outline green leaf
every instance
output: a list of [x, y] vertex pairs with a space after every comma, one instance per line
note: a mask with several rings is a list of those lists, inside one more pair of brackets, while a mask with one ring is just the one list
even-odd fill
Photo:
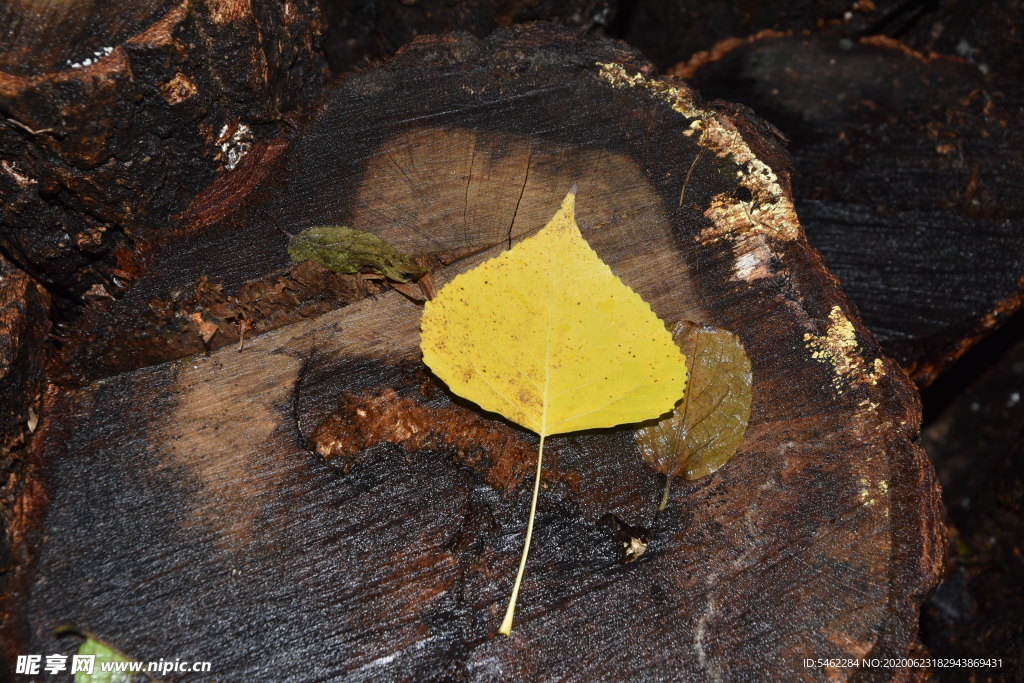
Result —
[[412, 258], [401, 253], [387, 242], [368, 232], [343, 226], [316, 226], [307, 229], [296, 235], [290, 235], [288, 252], [293, 262], [312, 260], [337, 273], [355, 273], [367, 269], [374, 270], [390, 280], [402, 283], [417, 279], [426, 273], [428, 269], [414, 262]]
[[130, 663], [132, 660], [113, 648], [90, 636], [85, 639], [76, 654], [81, 655], [95, 655], [93, 673], [75, 672], [75, 683], [129, 683], [133, 680], [134, 674], [126, 672], [102, 671], [102, 662], [115, 662]]
[[684, 321], [675, 327], [675, 339], [687, 358], [689, 376], [686, 394], [670, 415], [639, 430], [636, 438], [644, 459], [667, 478], [665, 493], [659, 510], [665, 508], [669, 487], [674, 477], [681, 475], [690, 480], [712, 474], [731, 458], [742, 442], [749, 421], [752, 392], [752, 378], [750, 362], [738, 337], [727, 331]]

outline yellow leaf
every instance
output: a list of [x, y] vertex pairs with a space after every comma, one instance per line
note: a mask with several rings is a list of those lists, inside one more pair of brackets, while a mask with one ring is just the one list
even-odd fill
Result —
[[426, 303], [422, 321], [422, 350], [425, 363], [456, 393], [543, 436], [640, 421], [668, 412], [683, 393], [686, 372], [683, 357], [666, 326], [637, 294], [622, 283], [584, 240], [574, 220], [574, 195], [570, 193], [546, 227], [510, 250], [453, 279], [433, 300]]
[[544, 437], [554, 434], [642, 421], [668, 412], [682, 395], [686, 380], [686, 361], [668, 330], [646, 302], [619, 280], [582, 237], [574, 218], [575, 193], [569, 192], [560, 209], [542, 230], [504, 253], [451, 280], [425, 308], [421, 324], [423, 360], [453, 392], [537, 433], [541, 437], [531, 510], [519, 573], [501, 633], [508, 633], [530, 540], [540, 477]]

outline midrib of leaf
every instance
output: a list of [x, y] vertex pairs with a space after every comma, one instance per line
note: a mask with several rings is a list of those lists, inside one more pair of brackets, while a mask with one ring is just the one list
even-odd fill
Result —
[[[605, 414], [605, 410], [623, 403], [639, 390], [633, 385], [622, 395], [608, 399], [601, 394], [558, 403], [559, 397], [576, 393], [598, 380], [581, 381], [589, 372], [600, 372], [600, 348], [579, 352], [577, 335], [601, 336], [601, 323], [619, 325], [619, 315], [634, 315], [651, 341], [616, 329], [620, 346], [632, 347], [650, 367], [637, 368], [637, 372], [664, 372], [674, 380], [684, 381], [684, 356], [661, 335], [667, 331], [641, 298], [620, 281], [583, 238], [574, 217], [575, 187], [562, 201], [562, 208], [541, 230], [547, 237], [517, 251], [512, 247], [507, 258], [479, 264], [477, 273], [466, 280], [487, 295], [453, 295], [444, 287], [432, 304], [427, 304], [422, 325], [424, 360], [454, 392], [539, 434], [534, 485], [521, 558], [506, 613], [498, 632], [509, 636], [531, 544], [543, 467], [543, 451], [547, 435], [584, 428], [578, 425], [611, 426], [673, 404], [676, 398], [674, 383], [651, 387], [651, 400]], [[496, 322], [504, 309], [519, 310], [513, 319], [525, 331], [506, 335], [511, 356], [487, 334], [508, 331]], [[463, 331], [473, 374], [466, 373], [467, 364], [458, 350], [443, 340], [458, 330]], [[610, 392], [637, 379], [626, 369], [614, 377], [604, 376]], [[577, 321], [579, 304], [607, 299], [608, 305], [596, 306]], [[595, 290], [579, 296], [581, 281], [593, 281]], [[538, 347], [541, 322], [545, 322], [543, 362]], [[500, 295], [505, 289], [525, 301], [510, 301]], [[480, 366], [495, 374], [496, 386], [480, 372]], [[491, 322], [481, 321], [476, 309], [492, 314]], [[539, 311], [541, 299], [546, 303], [546, 320]], [[626, 301], [609, 301], [624, 294], [629, 291]], [[590, 410], [592, 404], [604, 400], [606, 404]], [[509, 397], [498, 391], [508, 387]], [[556, 286], [564, 279], [568, 288]], [[495, 405], [511, 409], [497, 411]], [[478, 354], [481, 366], [472, 358]], [[552, 381], [558, 391], [552, 394]]]
[[[660, 513], [666, 508], [668, 503], [672, 480], [683, 468], [686, 462], [689, 458], [689, 451], [686, 446], [685, 437], [679, 444], [679, 455], [676, 460], [676, 465], [673, 469], [670, 474], [666, 474], [666, 481], [661, 500], [656, 512]], [[690, 384], [690, 380], [696, 367], [696, 361], [697, 355], [695, 352], [694, 357], [694, 370], [687, 368], [687, 389], [684, 395], [682, 408], [683, 430], [683, 434], [688, 434], [689, 426], [686, 420], [686, 416], [690, 397], [693, 392]], [[699, 351], [699, 345], [695, 349]]]
[[[519, 592], [527, 561], [531, 542], [542, 472], [544, 442], [548, 429], [547, 419], [551, 370], [550, 361], [551, 336], [553, 325], [553, 317], [550, 297], [548, 297], [544, 371], [545, 375], [542, 399], [542, 411], [540, 437], [531, 503], [524, 545], [513, 588], [505, 614], [498, 633], [510, 637]], [[549, 285], [554, 292], [556, 274], [549, 270]]]

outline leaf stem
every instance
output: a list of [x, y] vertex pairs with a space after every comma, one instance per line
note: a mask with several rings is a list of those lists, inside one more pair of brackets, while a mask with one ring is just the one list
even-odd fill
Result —
[[498, 632], [502, 635], [510, 636], [518, 596], [526, 564], [531, 541], [541, 479], [543, 451], [545, 435], [541, 433], [538, 453], [533, 492], [525, 539], [517, 574], [504, 618]]
[[666, 475], [666, 481], [663, 493], [660, 504], [657, 510], [658, 513], [662, 512], [667, 506], [669, 498], [670, 489], [672, 481], [672, 477]]

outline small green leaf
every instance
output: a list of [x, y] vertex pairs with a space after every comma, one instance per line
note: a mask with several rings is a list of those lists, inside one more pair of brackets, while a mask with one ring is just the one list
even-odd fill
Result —
[[640, 429], [635, 436], [643, 457], [653, 468], [667, 476], [665, 494], [659, 509], [664, 509], [671, 480], [679, 474], [691, 480], [713, 473], [730, 459], [742, 442], [749, 421], [752, 392], [751, 365], [740, 340], [730, 332], [690, 322], [677, 324], [674, 333], [675, 339], [688, 360], [688, 378], [686, 394], [669, 416]]
[[316, 226], [307, 229], [296, 235], [290, 235], [288, 252], [293, 262], [312, 260], [337, 273], [355, 273], [365, 269], [371, 269], [391, 280], [402, 283], [417, 279], [426, 273], [427, 269], [400, 252], [387, 242], [368, 232], [343, 226]]
[[132, 661], [113, 648], [90, 636], [85, 639], [76, 654], [80, 655], [95, 655], [95, 660], [92, 674], [79, 671], [75, 673], [75, 683], [130, 683], [135, 675], [129, 672], [103, 671], [102, 662], [117, 662], [128, 663]]

